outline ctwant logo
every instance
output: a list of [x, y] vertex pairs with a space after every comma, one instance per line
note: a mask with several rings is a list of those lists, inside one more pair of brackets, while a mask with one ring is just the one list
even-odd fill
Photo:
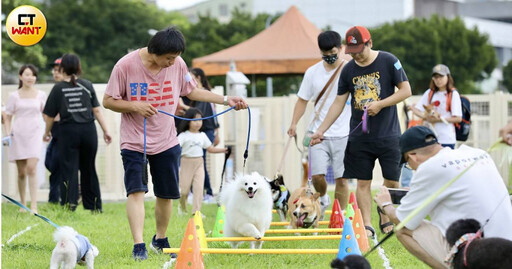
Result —
[[8, 15], [6, 23], [7, 32], [12, 41], [21, 46], [31, 46], [38, 43], [45, 35], [47, 28], [47, 23], [44, 14], [38, 9], [32, 6], [24, 5], [16, 8]]

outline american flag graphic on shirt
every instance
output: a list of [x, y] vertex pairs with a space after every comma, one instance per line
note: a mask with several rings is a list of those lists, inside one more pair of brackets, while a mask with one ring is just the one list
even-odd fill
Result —
[[174, 104], [171, 81], [164, 81], [162, 88], [159, 83], [150, 83], [148, 86], [148, 83], [130, 83], [130, 101], [148, 101], [152, 106], [156, 108]]

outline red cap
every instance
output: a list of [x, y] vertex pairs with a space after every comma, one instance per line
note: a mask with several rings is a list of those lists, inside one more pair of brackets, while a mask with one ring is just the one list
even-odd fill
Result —
[[345, 36], [346, 44], [345, 54], [354, 53], [358, 53], [362, 52], [364, 48], [364, 44], [370, 40], [371, 38], [370, 31], [369, 33], [368, 29], [362, 26], [354, 26], [349, 29], [346, 33], [346, 38]]
[[61, 58], [58, 58], [53, 62], [52, 66], [57, 66], [61, 64]]

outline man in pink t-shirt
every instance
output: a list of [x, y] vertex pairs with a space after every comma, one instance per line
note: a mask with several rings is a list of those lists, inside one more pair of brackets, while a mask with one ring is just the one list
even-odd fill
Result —
[[158, 112], [158, 110], [174, 114], [176, 110], [180, 96], [187, 96], [189, 99], [233, 106], [238, 110], [247, 108], [247, 103], [240, 97], [221, 96], [206, 90], [198, 89], [194, 80], [188, 72], [188, 68], [180, 55], [185, 49], [185, 41], [181, 32], [172, 26], [156, 33], [145, 48], [141, 48], [126, 55], [117, 62], [111, 74], [103, 100], [104, 107], [121, 113], [121, 152], [125, 174], [124, 180], [128, 198], [127, 205], [127, 214], [134, 242], [132, 254], [135, 260], [147, 260], [147, 252], [143, 238], [144, 216], [144, 195], [148, 190], [147, 184], [143, 183], [143, 168], [144, 137], [143, 122], [146, 117], [146, 151], [156, 198], [155, 212], [156, 224], [156, 233], [153, 237], [150, 247], [157, 253], [161, 253], [163, 248], [169, 248], [166, 232], [172, 209], [172, 199], [180, 198], [178, 179], [181, 149], [179, 145], [173, 117]]

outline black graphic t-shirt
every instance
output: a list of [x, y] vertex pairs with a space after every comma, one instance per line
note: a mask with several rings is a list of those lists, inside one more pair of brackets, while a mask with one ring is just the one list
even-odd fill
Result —
[[50, 93], [43, 111], [43, 113], [51, 117], [54, 117], [58, 114], [60, 114], [60, 124], [71, 123], [87, 123], [92, 122], [95, 120], [92, 108], [100, 106], [99, 105], [96, 94], [91, 82], [78, 78], [76, 87], [69, 82], [62, 81], [55, 84]]
[[368, 117], [368, 127], [369, 133], [363, 133], [362, 126], [357, 126], [361, 123], [365, 105], [371, 102], [384, 99], [394, 94], [396, 86], [401, 82], [409, 80], [399, 61], [393, 54], [383, 51], [379, 51], [377, 56], [373, 63], [364, 67], [357, 65], [353, 59], [345, 65], [341, 73], [338, 86], [338, 95], [342, 95], [348, 92], [352, 95], [352, 114], [350, 122], [350, 135], [349, 140], [372, 140], [378, 138], [388, 138], [400, 136], [400, 129], [398, 119], [396, 105], [388, 107], [382, 109], [376, 116]]

